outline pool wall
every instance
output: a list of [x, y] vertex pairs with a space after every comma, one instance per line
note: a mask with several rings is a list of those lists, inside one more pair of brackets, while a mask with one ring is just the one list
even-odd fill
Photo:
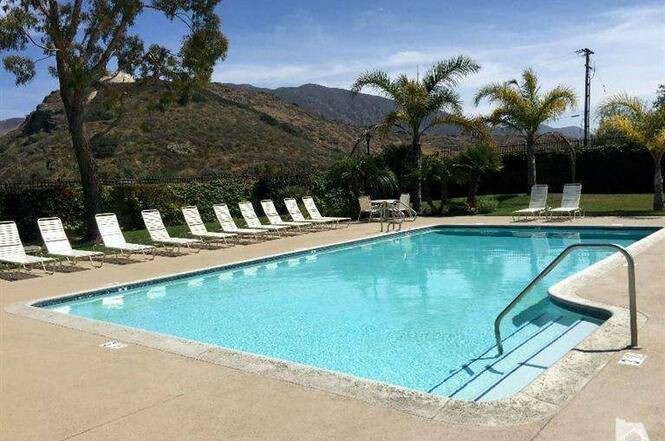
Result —
[[[381, 383], [349, 375], [185, 339], [52, 311], [41, 307], [84, 297], [97, 296], [169, 280], [304, 254], [315, 251], [358, 244], [364, 242], [438, 228], [483, 228], [534, 229], [533, 226], [500, 226], [455, 224], [444, 226], [427, 226], [405, 231], [379, 234], [364, 238], [242, 261], [169, 276], [143, 280], [128, 284], [109, 286], [96, 290], [12, 304], [5, 308], [7, 312], [58, 325], [235, 369], [277, 379], [395, 409], [425, 418], [449, 423], [498, 426], [522, 424], [542, 419], [555, 413], [569, 400], [606, 364], [617, 349], [625, 347], [629, 343], [628, 312], [625, 308], [587, 300], [579, 296], [580, 290], [609, 272], [621, 267], [624, 263], [620, 255], [614, 254], [563, 280], [549, 289], [552, 299], [578, 309], [610, 316], [599, 328], [522, 390], [507, 398], [494, 401], [476, 402], [454, 399]], [[653, 228], [655, 232], [627, 247], [632, 255], [636, 256], [661, 240], [665, 239], [665, 230]], [[557, 226], [537, 226], [543, 230], [561, 228]], [[639, 313], [638, 321], [641, 325], [647, 318]], [[612, 227], [576, 227], [575, 229]], [[625, 230], [631, 228], [622, 226], [615, 229]]]

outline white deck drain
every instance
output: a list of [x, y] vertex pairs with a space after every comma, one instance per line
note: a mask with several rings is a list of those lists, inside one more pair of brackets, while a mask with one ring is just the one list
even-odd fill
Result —
[[109, 341], [101, 344], [100, 347], [111, 350], [115, 350], [122, 349], [127, 347], [127, 344], [125, 344], [121, 342], [113, 340]]
[[630, 422], [616, 417], [615, 422], [615, 439], [618, 441], [649, 441], [649, 437], [645, 427], [642, 423], [637, 422], [637, 423]]
[[625, 353], [617, 363], [621, 365], [634, 366], [638, 367], [642, 365], [646, 359], [646, 355], [642, 354], [632, 353]]

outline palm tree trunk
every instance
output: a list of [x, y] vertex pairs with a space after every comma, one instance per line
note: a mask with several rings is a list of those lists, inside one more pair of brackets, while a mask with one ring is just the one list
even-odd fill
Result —
[[654, 192], [653, 209], [656, 211], [662, 211], [664, 207], [663, 194], [663, 184], [662, 165], [662, 161], [663, 153], [658, 153], [654, 155]]
[[443, 212], [444, 207], [447, 203], [449, 194], [448, 181], [444, 179], [444, 180], [441, 181], [441, 189], [440, 194], [441, 192], [440, 198], [441, 196], [440, 206], [438, 212], [438, 214], [442, 214]]
[[470, 180], [469, 185], [467, 197], [467, 204], [470, 209], [475, 210], [477, 203], [476, 197], [479, 189], [481, 177], [480, 175], [476, 175]]
[[95, 240], [99, 237], [95, 219], [95, 215], [101, 211], [101, 194], [93, 155], [85, 133], [84, 124], [84, 109], [85, 95], [84, 91], [74, 89], [70, 87], [61, 87], [66, 84], [61, 78], [60, 93], [63, 103], [73, 148], [78, 165], [82, 185], [86, 227], [85, 240]]
[[529, 134], [526, 138], [526, 149], [527, 171], [527, 192], [530, 191], [531, 187], [537, 183], [536, 169], [535, 152], [535, 136]]
[[412, 196], [413, 207], [417, 212], [421, 212], [422, 198], [422, 181], [421, 177], [422, 163], [422, 148], [420, 144], [420, 138], [416, 135], [413, 139], [412, 146], [413, 162], [413, 166], [416, 173], [416, 178]]

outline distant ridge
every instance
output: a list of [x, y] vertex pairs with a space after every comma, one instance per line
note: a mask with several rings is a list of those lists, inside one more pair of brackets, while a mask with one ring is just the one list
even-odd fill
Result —
[[24, 118], [9, 118], [11, 119], [0, 120], [0, 135], [4, 134], [18, 127], [24, 120]]
[[[280, 99], [296, 105], [308, 112], [328, 120], [365, 127], [375, 124], [381, 121], [383, 117], [394, 109], [394, 101], [378, 96], [360, 93], [354, 96], [350, 90], [328, 87], [316, 84], [306, 84], [295, 87], [282, 87], [274, 89], [256, 87], [248, 84], [224, 84], [228, 87], [246, 89], [270, 94]], [[540, 133], [551, 132], [557, 132], [567, 137], [579, 139], [584, 136], [581, 128], [574, 126], [555, 128], [543, 124]], [[442, 126], [434, 129], [432, 133], [436, 135], [454, 136], [459, 134], [459, 129], [449, 126]], [[511, 131], [496, 129], [496, 135], [507, 135]]]

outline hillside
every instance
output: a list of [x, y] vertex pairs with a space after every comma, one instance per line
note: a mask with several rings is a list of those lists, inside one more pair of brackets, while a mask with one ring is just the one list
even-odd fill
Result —
[[8, 118], [10, 119], [0, 120], [0, 135], [4, 134], [18, 127], [24, 120], [23, 118]]
[[[115, 114], [108, 109], [108, 99], [101, 94], [92, 101], [87, 128], [102, 177], [170, 175], [174, 176], [211, 174], [229, 171], [258, 171], [267, 167], [287, 169], [325, 166], [345, 152], [350, 151], [361, 132], [358, 128], [337, 122], [327, 121], [265, 93], [213, 84], [197, 95], [185, 106], [174, 105], [162, 110], [148, 110], [156, 101], [162, 86], [134, 84], [113, 86], [126, 95], [123, 107], [127, 110], [114, 127]], [[19, 129], [0, 137], [0, 181], [11, 181], [37, 179], [76, 178], [77, 173], [59, 96], [54, 91], [25, 120]]]

